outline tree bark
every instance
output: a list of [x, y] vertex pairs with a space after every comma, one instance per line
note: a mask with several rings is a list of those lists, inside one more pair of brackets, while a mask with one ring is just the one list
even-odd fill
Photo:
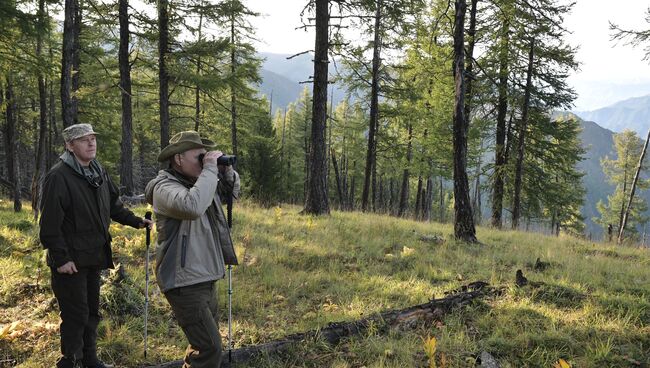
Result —
[[422, 211], [423, 189], [423, 180], [421, 175], [419, 175], [418, 178], [418, 182], [416, 192], [415, 213], [415, 219], [418, 220], [421, 218]]
[[124, 195], [132, 196], [134, 192], [133, 170], [132, 133], [132, 100], [131, 81], [129, 57], [129, 29], [128, 0], [119, 0], [119, 13], [120, 33], [119, 56], [120, 82], [122, 113], [122, 133], [120, 163], [120, 185]]
[[645, 141], [643, 149], [641, 153], [639, 161], [635, 175], [631, 186], [629, 198], [620, 228], [617, 241], [618, 245], [622, 244], [624, 237], [624, 233], [632, 203], [633, 201], [637, 183], [643, 166], [643, 162], [645, 157], [650, 139], [650, 129]]
[[46, 171], [48, 126], [47, 113], [47, 95], [45, 79], [43, 72], [43, 33], [46, 29], [45, 6], [45, 0], [39, 0], [37, 19], [40, 29], [36, 36], [37, 40], [36, 55], [39, 65], [37, 76], [39, 99], [39, 121], [35, 168], [32, 180], [32, 208], [34, 216], [34, 220], [38, 219], [39, 214], [40, 186]]
[[64, 11], [64, 19], [62, 49], [61, 74], [61, 85], [60, 89], [62, 109], [62, 119], [64, 128], [74, 124], [75, 116], [74, 118], [73, 100], [72, 77], [74, 72], [73, 67], [74, 52], [75, 12], [75, 6], [76, 0], [65, 0]]
[[[200, 128], [201, 107], [200, 102], [200, 95], [201, 91], [200, 87], [197, 82], [195, 89], [195, 125], [194, 130], [198, 132]], [[198, 42], [202, 42], [202, 29], [203, 13], [201, 10], [199, 15], [198, 34]], [[197, 55], [197, 76], [201, 75], [202, 68], [201, 55]]]
[[362, 211], [367, 211], [372, 172], [373, 168], [376, 164], [376, 132], [378, 124], [379, 112], [378, 96], [379, 92], [379, 71], [381, 60], [381, 28], [381, 18], [382, 0], [377, 0], [375, 18], [372, 69], [371, 91], [370, 114], [368, 136], [368, 143], [366, 157], [366, 164], [364, 176], [364, 182], [362, 194]]
[[410, 168], [412, 156], [412, 124], [408, 123], [408, 132], [407, 155], [407, 163], [405, 168], [403, 171], [400, 199], [398, 210], [398, 217], [403, 217], [406, 213], [408, 209], [409, 186]]
[[331, 155], [335, 176], [337, 187], [337, 191], [339, 198], [340, 203], [339, 208], [341, 209], [345, 209], [345, 199], [343, 194], [340, 176], [338, 165], [336, 158], [334, 149], [332, 147], [331, 151]]
[[532, 78], [534, 55], [534, 50], [535, 40], [533, 39], [530, 44], [526, 82], [526, 85], [524, 95], [524, 104], [522, 110], [522, 115], [518, 143], [517, 159], [515, 169], [513, 206], [512, 219], [512, 229], [516, 229], [518, 228], [521, 209], [521, 197], [524, 155], [525, 151], [525, 142], [529, 113], [530, 98], [532, 86]]
[[423, 220], [429, 222], [431, 219], [431, 211], [433, 200], [433, 193], [434, 187], [433, 178], [431, 175], [427, 178], [425, 196], [423, 208]]
[[[235, 88], [236, 59], [235, 48], [235, 31], [234, 14], [230, 17], [231, 33], [231, 45], [230, 60], [231, 84], [230, 88], [231, 92], [231, 134], [232, 154], [236, 156], [238, 155], [237, 128], [237, 98]], [[325, 69], [326, 76], [325, 79], [325, 83], [327, 83], [327, 63]], [[325, 85], [325, 94], [326, 92], [327, 85]], [[325, 51], [327, 56], [327, 47]], [[327, 103], [325, 95], [325, 104]]]
[[455, 7], [454, 42], [454, 67], [455, 89], [455, 100], [453, 124], [454, 174], [454, 237], [467, 242], [476, 242], [474, 222], [470, 200], [468, 179], [466, 170], [467, 162], [467, 120], [464, 115], [465, 95], [464, 42], [464, 24], [466, 9], [466, 0], [456, 0]]
[[75, 94], [79, 90], [81, 77], [80, 65], [81, 61], [80, 54], [81, 49], [80, 38], [82, 19], [82, 9], [78, 0], [74, 0], [74, 22], [73, 45], [73, 62], [72, 69], [73, 67], [72, 82], [71, 107], [72, 110], [73, 124], [79, 124], [78, 116], [79, 112], [78, 99]]
[[473, 55], [475, 44], [476, 24], [477, 0], [471, 0], [470, 17], [470, 25], [468, 31], [468, 44], [466, 56], [466, 69], [465, 74], [466, 96], [464, 111], [464, 116], [466, 120], [466, 126], [469, 127], [471, 120], [471, 102], [473, 95], [473, 84], [472, 82], [474, 77], [473, 70], [474, 66], [473, 59]]
[[5, 100], [6, 106], [5, 146], [6, 165], [10, 182], [12, 186], [12, 196], [14, 203], [14, 212], [20, 212], [22, 208], [21, 195], [20, 174], [19, 161], [17, 155], [18, 140], [16, 124], [17, 105], [14, 92], [14, 82], [10, 74], [6, 76], [6, 96]]
[[169, 39], [168, 18], [168, 0], [159, 0], [158, 5], [158, 22], [159, 36], [158, 40], [159, 72], [159, 108], [160, 130], [160, 148], [162, 149], [168, 145], [170, 132], [169, 131], [169, 77], [167, 69], [167, 58]]
[[501, 33], [501, 44], [499, 54], [499, 73], [498, 96], [495, 156], [493, 189], [492, 194], [492, 212], [491, 225], [498, 229], [502, 229], [502, 217], [504, 186], [504, 173], [506, 161], [506, 118], [508, 105], [507, 101], [508, 67], [509, 29], [509, 24], [507, 18], [503, 22]]
[[[474, 196], [472, 202], [472, 207], [474, 211], [475, 221], [476, 223], [481, 224], [482, 220], [482, 215], [481, 206], [482, 208], [481, 199], [481, 184], [480, 180], [481, 174], [482, 158], [480, 154], [479, 154], [477, 166], [476, 171], [476, 178], [474, 192]], [[481, 139], [480, 150], [482, 153], [483, 146], [483, 142]]]
[[317, 215], [330, 214], [327, 190], [327, 157], [325, 136], [327, 113], [327, 101], [329, 32], [329, 0], [316, 0], [316, 28], [314, 66], [313, 98], [310, 160], [309, 186], [304, 213]]

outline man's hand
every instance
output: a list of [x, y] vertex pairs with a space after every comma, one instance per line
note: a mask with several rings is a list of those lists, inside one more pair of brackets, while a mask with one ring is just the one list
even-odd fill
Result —
[[209, 165], [214, 166], [216, 166], [218, 158], [224, 154], [220, 151], [211, 151], [206, 153], [203, 159], [203, 163], [204, 167]]
[[152, 220], [146, 219], [142, 219], [142, 222], [140, 222], [139, 227], [139, 228], [143, 228], [148, 227], [146, 228], [152, 229], [154, 224]]
[[78, 271], [73, 261], [70, 261], [65, 264], [57, 268], [57, 272], [59, 273], [66, 274], [73, 274], [77, 272], [79, 272]]

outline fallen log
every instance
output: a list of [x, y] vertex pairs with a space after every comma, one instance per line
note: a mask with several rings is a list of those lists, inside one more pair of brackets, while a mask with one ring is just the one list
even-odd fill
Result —
[[[469, 284], [462, 288], [464, 291], [438, 299], [433, 299], [426, 303], [399, 310], [395, 310], [386, 312], [356, 321], [346, 322], [333, 322], [322, 328], [306, 332], [289, 335], [281, 339], [257, 345], [242, 347], [231, 351], [231, 363], [228, 362], [228, 351], [223, 351], [223, 361], [221, 367], [229, 367], [233, 364], [241, 364], [263, 354], [281, 353], [287, 350], [292, 346], [303, 341], [311, 339], [319, 339], [327, 342], [332, 345], [337, 345], [342, 338], [359, 335], [370, 326], [382, 328], [397, 327], [405, 329], [409, 329], [424, 321], [433, 321], [441, 318], [452, 310], [465, 306], [477, 299], [487, 295], [500, 293], [501, 289], [490, 287], [486, 282], [478, 281]], [[182, 360], [178, 360], [148, 367], [146, 368], [175, 368], [182, 367]]]

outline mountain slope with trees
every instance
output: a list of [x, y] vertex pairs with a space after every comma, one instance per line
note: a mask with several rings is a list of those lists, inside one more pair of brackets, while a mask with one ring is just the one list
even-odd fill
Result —
[[644, 137], [650, 128], [650, 95], [627, 99], [602, 108], [590, 111], [579, 111], [574, 113], [585, 120], [597, 122], [601, 126], [615, 132], [621, 132], [625, 129], [629, 129], [635, 131], [640, 136]]

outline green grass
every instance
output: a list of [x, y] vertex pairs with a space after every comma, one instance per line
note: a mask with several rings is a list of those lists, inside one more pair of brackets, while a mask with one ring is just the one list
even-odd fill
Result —
[[[371, 214], [333, 212], [331, 216], [318, 218], [299, 215], [300, 207], [264, 208], [245, 201], [236, 205], [233, 236], [241, 264], [233, 270], [233, 330], [235, 347], [266, 342], [293, 333], [316, 329], [335, 321], [350, 321], [392, 309], [423, 303], [471, 281], [482, 280], [505, 288], [502, 296], [485, 299], [445, 316], [441, 321], [424, 322], [412, 329], [372, 327], [361, 336], [346, 339], [334, 347], [317, 340], [306, 341], [280, 356], [262, 357], [246, 366], [275, 367], [429, 367], [422, 343], [426, 337], [436, 336], [438, 343], [436, 356], [438, 367], [473, 367], [480, 352], [489, 351], [505, 367], [550, 367], [562, 357], [575, 367], [636, 367], [650, 364], [650, 256], [649, 250], [598, 244], [569, 237], [548, 237], [536, 234], [478, 228], [479, 246], [453, 241], [449, 224], [424, 223]], [[49, 269], [43, 269], [43, 257], [37, 241], [37, 226], [32, 224], [28, 213], [14, 215], [8, 201], [1, 201], [0, 212], [0, 327], [20, 319], [26, 327], [18, 338], [0, 340], [0, 360], [15, 360], [20, 367], [49, 367], [58, 355], [57, 329], [40, 331], [31, 327], [35, 322], [59, 323], [49, 286]], [[175, 322], [166, 301], [152, 281], [150, 289], [148, 360], [143, 359], [144, 231], [113, 225], [115, 261], [125, 267], [127, 278], [119, 284], [109, 282], [113, 276], [108, 273], [102, 289], [103, 320], [99, 328], [101, 358], [118, 366], [128, 367], [180, 359], [187, 343]], [[226, 282], [218, 282], [222, 336], [227, 336]], [[520, 288], [514, 286], [515, 270], [522, 269], [530, 281], [542, 284]], [[537, 256], [551, 265], [544, 272], [535, 272], [533, 265]], [[447, 240], [442, 245], [421, 240], [422, 236], [436, 234]], [[135, 209], [142, 215], [145, 207]]]

